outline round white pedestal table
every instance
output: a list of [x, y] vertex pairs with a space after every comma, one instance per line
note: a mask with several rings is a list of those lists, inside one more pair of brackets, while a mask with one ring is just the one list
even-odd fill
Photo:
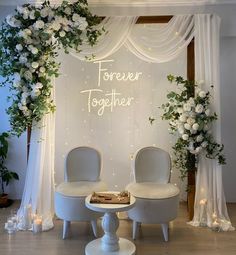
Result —
[[[134, 255], [136, 250], [135, 246], [132, 242], [128, 240], [123, 238], [119, 238], [116, 234], [116, 232], [119, 226], [119, 220], [116, 214], [118, 212], [126, 211], [130, 209], [135, 205], [135, 199], [132, 195], [130, 198], [130, 204], [105, 204], [89, 203], [92, 195], [88, 195], [85, 200], [85, 203], [88, 208], [94, 211], [104, 213], [102, 223], [102, 227], [104, 231], [104, 234], [102, 238], [96, 239], [87, 244], [85, 251], [85, 255]], [[112, 193], [117, 193], [115, 192], [109, 192]]]

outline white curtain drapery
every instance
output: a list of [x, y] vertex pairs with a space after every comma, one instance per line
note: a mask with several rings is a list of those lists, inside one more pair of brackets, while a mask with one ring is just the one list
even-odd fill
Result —
[[[145, 61], [157, 63], [167, 62], [177, 57], [186, 48], [195, 35], [196, 39], [195, 41], [196, 51], [196, 80], [204, 80], [208, 90], [213, 83], [214, 85], [214, 95], [213, 100], [214, 110], [219, 113], [219, 78], [218, 74], [219, 58], [218, 54], [219, 46], [219, 18], [213, 15], [204, 14], [195, 16], [187, 15], [180, 15], [173, 17], [169, 23], [160, 26], [148, 25], [134, 25], [138, 17], [115, 17], [105, 18], [101, 24], [108, 33], [102, 36], [99, 43], [92, 47], [84, 44], [82, 52], [78, 53], [71, 51], [70, 54], [81, 60], [97, 60], [105, 58], [117, 51], [122, 45], [126, 45], [128, 49], [138, 57]], [[43, 217], [44, 229], [48, 229], [52, 226], [53, 204], [53, 170], [54, 152], [52, 147], [54, 146], [54, 119], [48, 115], [43, 119], [42, 130], [33, 130], [25, 188], [20, 213], [25, 205], [31, 203], [34, 211], [44, 216]], [[217, 213], [217, 219], [221, 219], [221, 225], [223, 230], [229, 230], [233, 229], [229, 220], [223, 190], [222, 183], [221, 168], [217, 165], [215, 161], [211, 161], [200, 158], [199, 165], [199, 171], [197, 177], [195, 211], [194, 219], [190, 224], [197, 226], [207, 222], [207, 226], [211, 227], [212, 223], [212, 215]], [[206, 221], [204, 217], [200, 217], [202, 213], [199, 203], [201, 199], [207, 199], [207, 206]], [[220, 142], [220, 122], [218, 122], [215, 135]], [[37, 143], [40, 139], [41, 137], [43, 142]], [[203, 191], [204, 189], [204, 195], [199, 195]]]
[[[195, 73], [197, 81], [202, 81], [202, 86], [205, 91], [210, 91], [212, 96], [212, 103], [211, 101], [212, 111], [218, 114], [217, 124], [213, 128], [213, 133], [216, 139], [219, 143], [221, 142], [220, 107], [220, 101], [219, 54], [220, 22], [219, 17], [211, 14], [199, 14], [195, 16]], [[210, 228], [215, 221], [216, 227], [219, 223], [219, 228], [225, 231], [234, 229], [231, 224], [228, 214], [226, 204], [222, 180], [222, 167], [217, 162], [217, 160], [208, 159], [202, 155], [199, 158], [198, 168], [196, 182], [196, 193], [194, 211], [194, 217], [190, 224], [194, 226], [202, 226], [206, 225]]]
[[[55, 113], [49, 113], [44, 116], [42, 120], [38, 124], [33, 123], [32, 127], [30, 143], [30, 148], [27, 169], [26, 177], [23, 195], [20, 208], [18, 211], [18, 216], [20, 219], [24, 217], [24, 208], [31, 204], [32, 209], [32, 213], [42, 216], [43, 222], [43, 231], [49, 230], [53, 227], [54, 207], [54, 172], [55, 138]], [[55, 100], [54, 91], [52, 88], [51, 99]]]

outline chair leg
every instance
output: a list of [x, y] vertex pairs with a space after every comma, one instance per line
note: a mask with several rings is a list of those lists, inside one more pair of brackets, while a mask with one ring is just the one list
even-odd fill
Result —
[[140, 225], [139, 222], [133, 221], [133, 238], [135, 241], [137, 234], [137, 230]]
[[91, 220], [91, 223], [94, 236], [97, 237], [97, 220]]
[[164, 238], [167, 243], [168, 239], [169, 225], [168, 223], [165, 223], [161, 224], [164, 237]]
[[68, 235], [68, 231], [70, 226], [70, 221], [68, 221], [64, 220], [63, 223], [63, 239], [66, 239]]

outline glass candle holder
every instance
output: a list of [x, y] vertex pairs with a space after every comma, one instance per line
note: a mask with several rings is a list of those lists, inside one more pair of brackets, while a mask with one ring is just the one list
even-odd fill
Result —
[[33, 233], [38, 233], [42, 232], [42, 216], [36, 215], [33, 220]]

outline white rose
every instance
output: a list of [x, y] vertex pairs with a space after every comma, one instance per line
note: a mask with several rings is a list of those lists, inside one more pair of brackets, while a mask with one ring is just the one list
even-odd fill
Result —
[[24, 29], [24, 31], [26, 34], [27, 35], [31, 35], [32, 33], [32, 31], [31, 30], [27, 28], [28, 29]]
[[16, 48], [18, 51], [22, 51], [23, 50], [23, 46], [21, 44], [17, 44], [16, 47]]
[[182, 114], [179, 118], [180, 121], [182, 122], [186, 122], [187, 117], [186, 116]]
[[27, 62], [27, 58], [25, 56], [21, 55], [19, 58], [19, 62], [22, 64], [25, 64]]
[[191, 105], [187, 103], [183, 105], [184, 112], [185, 111], [191, 111]]
[[33, 25], [36, 30], [43, 29], [44, 27], [44, 22], [41, 20], [39, 20], [35, 22], [34, 25]]
[[202, 144], [201, 142], [201, 146], [204, 148], [206, 148], [208, 144], [207, 140], [206, 142], [205, 140]]
[[11, 15], [9, 15], [6, 17], [6, 21], [8, 24], [9, 25], [12, 27], [18, 27], [19, 26], [19, 22], [17, 22], [17, 18], [16, 20], [15, 16]]
[[188, 148], [191, 152], [192, 150], [193, 152], [194, 148], [193, 142], [190, 142]]
[[197, 131], [199, 128], [199, 124], [198, 123], [194, 123], [192, 127], [192, 129]]
[[78, 22], [80, 19], [81, 18], [80, 15], [79, 15], [76, 13], [74, 13], [72, 17], [72, 19], [74, 22]]
[[23, 14], [25, 9], [25, 8], [21, 6], [17, 6], [17, 11], [18, 13]]
[[18, 82], [14, 82], [13, 85], [15, 88], [19, 88], [21, 84], [20, 81], [16, 81]]
[[19, 73], [17, 72], [15, 73], [14, 74], [14, 81], [17, 82], [21, 81], [21, 77]]
[[178, 130], [179, 134], [183, 135], [184, 133], [184, 129], [185, 128], [182, 127], [178, 128]]
[[195, 111], [198, 113], [202, 113], [204, 109], [203, 105], [199, 104], [195, 107]]
[[191, 128], [191, 127], [187, 122], [186, 124], [185, 122], [184, 127], [186, 130], [190, 130]]
[[66, 34], [65, 31], [60, 31], [59, 35], [61, 36], [59, 37], [65, 37]]
[[42, 93], [38, 90], [32, 90], [30, 94], [31, 98], [34, 99], [40, 95]]
[[23, 100], [27, 98], [29, 95], [29, 93], [27, 92], [23, 92], [21, 96]]
[[70, 15], [71, 13], [71, 8], [70, 7], [66, 7], [64, 11], [67, 15]]
[[182, 137], [183, 140], [187, 141], [189, 137], [188, 134], [183, 134]]
[[205, 112], [206, 116], [210, 116], [211, 112], [210, 109], [207, 109]]
[[195, 119], [190, 117], [190, 118], [187, 119], [187, 123], [190, 125], [193, 125], [195, 123]]
[[38, 68], [39, 65], [38, 62], [32, 62], [31, 66], [33, 66], [31, 67], [35, 69]]
[[179, 107], [178, 106], [177, 111], [179, 114], [183, 113], [183, 108]]
[[198, 93], [199, 97], [204, 98], [206, 97], [206, 92], [202, 90], [203, 91], [201, 91]]
[[201, 152], [202, 148], [203, 147], [197, 147], [195, 150], [195, 151], [197, 154]]
[[87, 28], [88, 24], [86, 20], [82, 22], [81, 22], [78, 27], [81, 31], [85, 30]]
[[48, 8], [44, 8], [40, 10], [40, 14], [42, 18], [43, 16], [43, 18], [47, 17], [49, 12], [48, 13]]
[[45, 73], [46, 69], [44, 67], [40, 67], [39, 71], [42, 73]]
[[33, 77], [32, 78], [32, 74], [28, 69], [26, 72], [25, 70], [24, 76], [26, 80], [31, 81]]
[[194, 98], [190, 97], [188, 101], [188, 104], [192, 107], [196, 106], [195, 105], [195, 103]]
[[202, 135], [198, 135], [196, 139], [197, 142], [202, 142], [204, 138]]
[[36, 55], [38, 53], [38, 49], [36, 47], [32, 47], [31, 50], [32, 54]]
[[54, 30], [56, 31], [60, 30], [61, 26], [60, 22], [56, 21], [55, 21], [51, 23], [50, 27]]
[[31, 20], [35, 19], [35, 11], [33, 11], [35, 10], [31, 11], [29, 15], [30, 19], [33, 19]]
[[32, 111], [28, 109], [24, 111], [23, 112], [23, 113], [26, 117], [31, 115]]

